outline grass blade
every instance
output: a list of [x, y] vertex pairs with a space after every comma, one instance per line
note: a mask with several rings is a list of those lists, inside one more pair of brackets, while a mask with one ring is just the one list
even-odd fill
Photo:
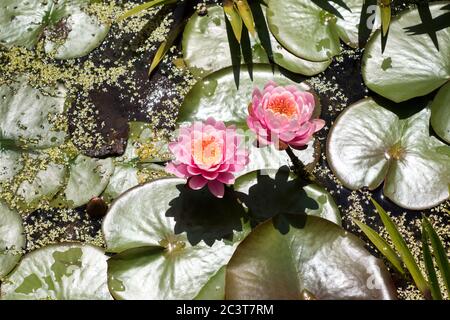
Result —
[[233, 0], [224, 0], [223, 2], [223, 6], [226, 18], [228, 19], [233, 30], [235, 36], [238, 42], [240, 43], [242, 34], [243, 24], [242, 19], [235, 7], [234, 4]]
[[154, 7], [154, 6], [163, 5], [176, 2], [176, 0], [154, 0], [142, 4], [135, 7], [127, 11], [117, 19], [120, 21], [125, 19], [131, 16], [139, 13], [144, 10]]
[[422, 222], [422, 243], [423, 255], [425, 266], [427, 271], [429, 284], [430, 286], [431, 294], [434, 300], [442, 300], [442, 296], [436, 274], [435, 268], [432, 257], [428, 242], [428, 237], [426, 229]]
[[423, 217], [422, 223], [426, 231], [431, 243], [436, 262], [440, 270], [441, 275], [447, 290], [447, 293], [450, 294], [450, 266], [449, 261], [446, 255], [445, 250], [441, 241], [439, 237], [431, 224], [425, 216]]
[[431, 298], [430, 290], [428, 284], [418, 266], [414, 258], [405, 241], [398, 230], [396, 226], [386, 212], [375, 200], [371, 198], [371, 200], [376, 208], [381, 219], [394, 245], [401, 257], [412, 277], [417, 287], [427, 299]]
[[180, 33], [183, 29], [185, 23], [181, 23], [175, 27], [169, 34], [167, 39], [162, 43], [156, 52], [151, 64], [149, 71], [149, 76], [159, 64], [167, 53]]
[[380, 253], [384, 255], [400, 274], [404, 275], [405, 272], [402, 266], [402, 261], [396, 253], [382, 237], [374, 230], [367, 225], [355, 219], [352, 219], [356, 225], [360, 228], [370, 241], [373, 243]]
[[248, 3], [247, 0], [237, 0], [236, 2], [235, 0], [240, 15], [245, 25], [252, 36], [255, 37], [256, 35], [255, 24], [252, 12]]
[[390, 24], [391, 18], [391, 11], [390, 0], [381, 0], [379, 3], [380, 10], [381, 14], [381, 20], [383, 36], [387, 37], [386, 36], [388, 32]]

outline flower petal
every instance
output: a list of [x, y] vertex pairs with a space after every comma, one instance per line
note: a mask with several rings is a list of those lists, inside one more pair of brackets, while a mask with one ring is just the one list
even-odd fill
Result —
[[196, 190], [202, 189], [208, 182], [205, 178], [200, 175], [198, 176], [194, 176], [190, 178], [188, 184], [191, 189]]
[[208, 187], [211, 193], [218, 198], [223, 198], [225, 190], [224, 188], [224, 184], [223, 183], [216, 180], [212, 181], [209, 181], [208, 183]]

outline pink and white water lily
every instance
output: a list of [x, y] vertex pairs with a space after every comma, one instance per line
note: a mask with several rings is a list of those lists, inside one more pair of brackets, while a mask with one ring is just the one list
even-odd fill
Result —
[[181, 127], [176, 141], [169, 144], [169, 149], [174, 154], [175, 159], [166, 166], [166, 171], [179, 177], [188, 179], [188, 186], [192, 189], [197, 190], [201, 189], [207, 185], [211, 193], [217, 197], [223, 198], [225, 190], [225, 184], [233, 184], [235, 180], [234, 174], [244, 169], [249, 161], [249, 155], [243, 144], [243, 137], [237, 134], [235, 126], [227, 126], [222, 122], [209, 117], [205, 122], [195, 122], [189, 126]]
[[249, 114], [247, 121], [248, 127], [256, 133], [259, 144], [262, 146], [273, 143], [280, 149], [285, 149], [289, 146], [296, 148], [304, 147], [311, 139], [314, 133], [322, 129], [325, 125], [325, 121], [320, 119], [312, 119], [313, 113], [316, 105], [314, 97], [311, 93], [298, 90], [295, 86], [290, 86], [282, 87], [271, 81], [267, 84], [262, 92], [256, 88], [253, 93], [252, 103], [248, 106]]

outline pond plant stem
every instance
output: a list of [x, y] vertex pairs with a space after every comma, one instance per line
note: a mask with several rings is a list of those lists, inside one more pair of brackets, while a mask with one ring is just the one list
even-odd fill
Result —
[[287, 146], [286, 151], [290, 158], [293, 164], [293, 170], [296, 175], [300, 178], [309, 183], [317, 183], [316, 179], [314, 175], [307, 171], [306, 167], [301, 160], [300, 161], [294, 153], [291, 147]]

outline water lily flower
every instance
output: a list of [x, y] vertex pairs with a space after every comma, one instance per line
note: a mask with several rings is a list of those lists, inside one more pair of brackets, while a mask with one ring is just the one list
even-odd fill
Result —
[[197, 190], [202, 188], [207, 185], [211, 193], [221, 199], [224, 195], [224, 184], [230, 184], [234, 183], [235, 179], [234, 173], [242, 171], [249, 161], [249, 156], [243, 144], [243, 137], [237, 133], [234, 126], [227, 126], [222, 122], [209, 117], [205, 122], [195, 122], [189, 126], [180, 128], [178, 137], [176, 141], [169, 144], [169, 149], [173, 154], [175, 159], [166, 166], [166, 171], [179, 177], [188, 179], [188, 186], [192, 189]]
[[305, 146], [311, 139], [314, 133], [322, 129], [325, 125], [325, 121], [321, 119], [312, 119], [313, 112], [315, 108], [315, 101], [314, 97], [311, 93], [298, 90], [295, 86], [290, 86], [282, 87], [271, 81], [265, 85], [263, 93], [257, 87], [253, 93], [252, 103], [248, 106], [249, 114], [247, 119], [247, 123], [250, 129], [256, 133], [259, 144], [263, 146], [268, 144], [275, 143], [278, 148], [282, 150], [290, 146], [297, 149]]

